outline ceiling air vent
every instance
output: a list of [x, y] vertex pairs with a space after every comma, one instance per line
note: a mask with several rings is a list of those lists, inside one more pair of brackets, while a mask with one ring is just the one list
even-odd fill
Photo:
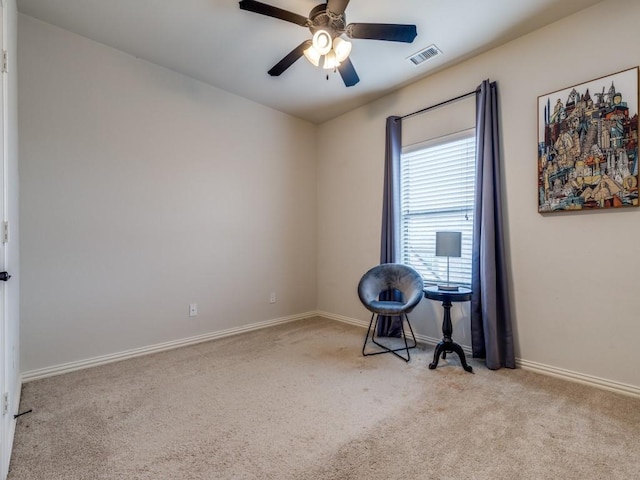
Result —
[[438, 47], [433, 44], [421, 50], [412, 56], [408, 57], [408, 60], [412, 62], [415, 66], [419, 65], [424, 62], [442, 54]]

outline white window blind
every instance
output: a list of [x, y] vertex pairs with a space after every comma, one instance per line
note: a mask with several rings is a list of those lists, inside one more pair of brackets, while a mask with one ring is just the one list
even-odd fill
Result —
[[470, 286], [471, 280], [471, 259], [475, 170], [475, 128], [412, 146], [403, 148], [401, 160], [401, 246], [402, 262], [410, 265], [420, 272], [427, 284], [445, 283], [447, 279], [447, 257], [435, 257], [436, 231], [462, 231], [462, 256], [458, 258], [451, 257], [449, 274], [450, 284]]

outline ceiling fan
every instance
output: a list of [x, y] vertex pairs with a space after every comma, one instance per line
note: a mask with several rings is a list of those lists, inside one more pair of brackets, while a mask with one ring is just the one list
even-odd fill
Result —
[[305, 56], [313, 65], [329, 69], [338, 70], [347, 88], [356, 84], [360, 80], [350, 59], [351, 43], [343, 38], [343, 34], [352, 39], [370, 39], [408, 43], [412, 43], [417, 34], [416, 26], [403, 24], [361, 23], [346, 24], [345, 13], [349, 0], [330, 0], [313, 8], [308, 17], [253, 0], [242, 0], [238, 3], [241, 9], [290, 22], [308, 28], [312, 34], [312, 38], [301, 43], [267, 72], [272, 76], [279, 76], [301, 57]]

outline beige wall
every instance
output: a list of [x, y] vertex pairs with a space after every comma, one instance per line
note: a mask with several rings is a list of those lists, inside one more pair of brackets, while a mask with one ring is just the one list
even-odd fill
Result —
[[[369, 318], [354, 292], [361, 274], [379, 260], [379, 248], [385, 118], [390, 115], [402, 115], [472, 90], [486, 77], [499, 83], [505, 189], [507, 206], [507, 231], [518, 356], [525, 365], [605, 379], [640, 387], [640, 377], [636, 367], [640, 360], [637, 295], [640, 258], [636, 250], [640, 233], [640, 209], [544, 216], [536, 212], [537, 96], [640, 64], [639, 2], [632, 0], [613, 0], [604, 2], [543, 29], [400, 90], [390, 96], [320, 125], [318, 139], [319, 214], [318, 221], [318, 309], [361, 321]], [[405, 145], [440, 135], [443, 129], [460, 130], [473, 114], [473, 100], [445, 107], [406, 122]], [[414, 315], [415, 326], [422, 335], [439, 336], [441, 312], [439, 306], [425, 300]], [[454, 338], [468, 346], [468, 306], [454, 306]], [[471, 112], [463, 113], [470, 102]]]
[[[206, 85], [23, 15], [19, 17], [21, 220], [23, 266], [22, 326], [23, 372], [312, 311], [316, 305], [316, 189], [315, 126]], [[199, 316], [188, 318], [189, 303], [198, 303]], [[270, 291], [277, 293], [277, 303], [269, 304]]]
[[[640, 387], [635, 365], [640, 359], [635, 284], [640, 263], [634, 249], [640, 229], [640, 209], [542, 216], [536, 210], [537, 96], [640, 64], [639, 4], [633, 0], [609, 0], [495, 50], [472, 59], [317, 127], [21, 15], [19, 19], [22, 277], [22, 372], [301, 313], [316, 309], [344, 319], [369, 320], [354, 291], [362, 272], [378, 262], [385, 117], [407, 113], [472, 90], [486, 77], [499, 82], [510, 269], [518, 355], [524, 365]], [[403, 142], [409, 144], [474, 125], [473, 98], [406, 121]], [[437, 339], [440, 335], [441, 307], [424, 300], [413, 316], [418, 334]], [[468, 346], [468, 305], [454, 306], [454, 338]], [[199, 303], [200, 316], [188, 319], [187, 304]], [[268, 305], [269, 291], [277, 291], [278, 303]]]

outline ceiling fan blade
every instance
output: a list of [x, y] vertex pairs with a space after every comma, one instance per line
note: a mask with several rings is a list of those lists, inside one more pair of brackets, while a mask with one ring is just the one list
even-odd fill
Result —
[[350, 59], [348, 58], [339, 65], [338, 70], [344, 82], [346, 87], [355, 86], [360, 80]]
[[305, 40], [288, 54], [273, 67], [267, 73], [272, 76], [279, 76], [301, 57], [303, 56], [305, 49], [309, 46], [311, 42], [309, 40]]
[[290, 22], [302, 26], [306, 26], [308, 21], [306, 17], [299, 15], [289, 11], [253, 0], [241, 0], [239, 3], [240, 9], [245, 10]]
[[340, 15], [344, 13], [347, 6], [350, 0], [328, 0], [326, 10], [336, 15]]
[[412, 43], [417, 34], [416, 25], [396, 24], [360, 23], [352, 23], [347, 26], [346, 31], [347, 35], [351, 38], [362, 39], [371, 39], [400, 42]]

